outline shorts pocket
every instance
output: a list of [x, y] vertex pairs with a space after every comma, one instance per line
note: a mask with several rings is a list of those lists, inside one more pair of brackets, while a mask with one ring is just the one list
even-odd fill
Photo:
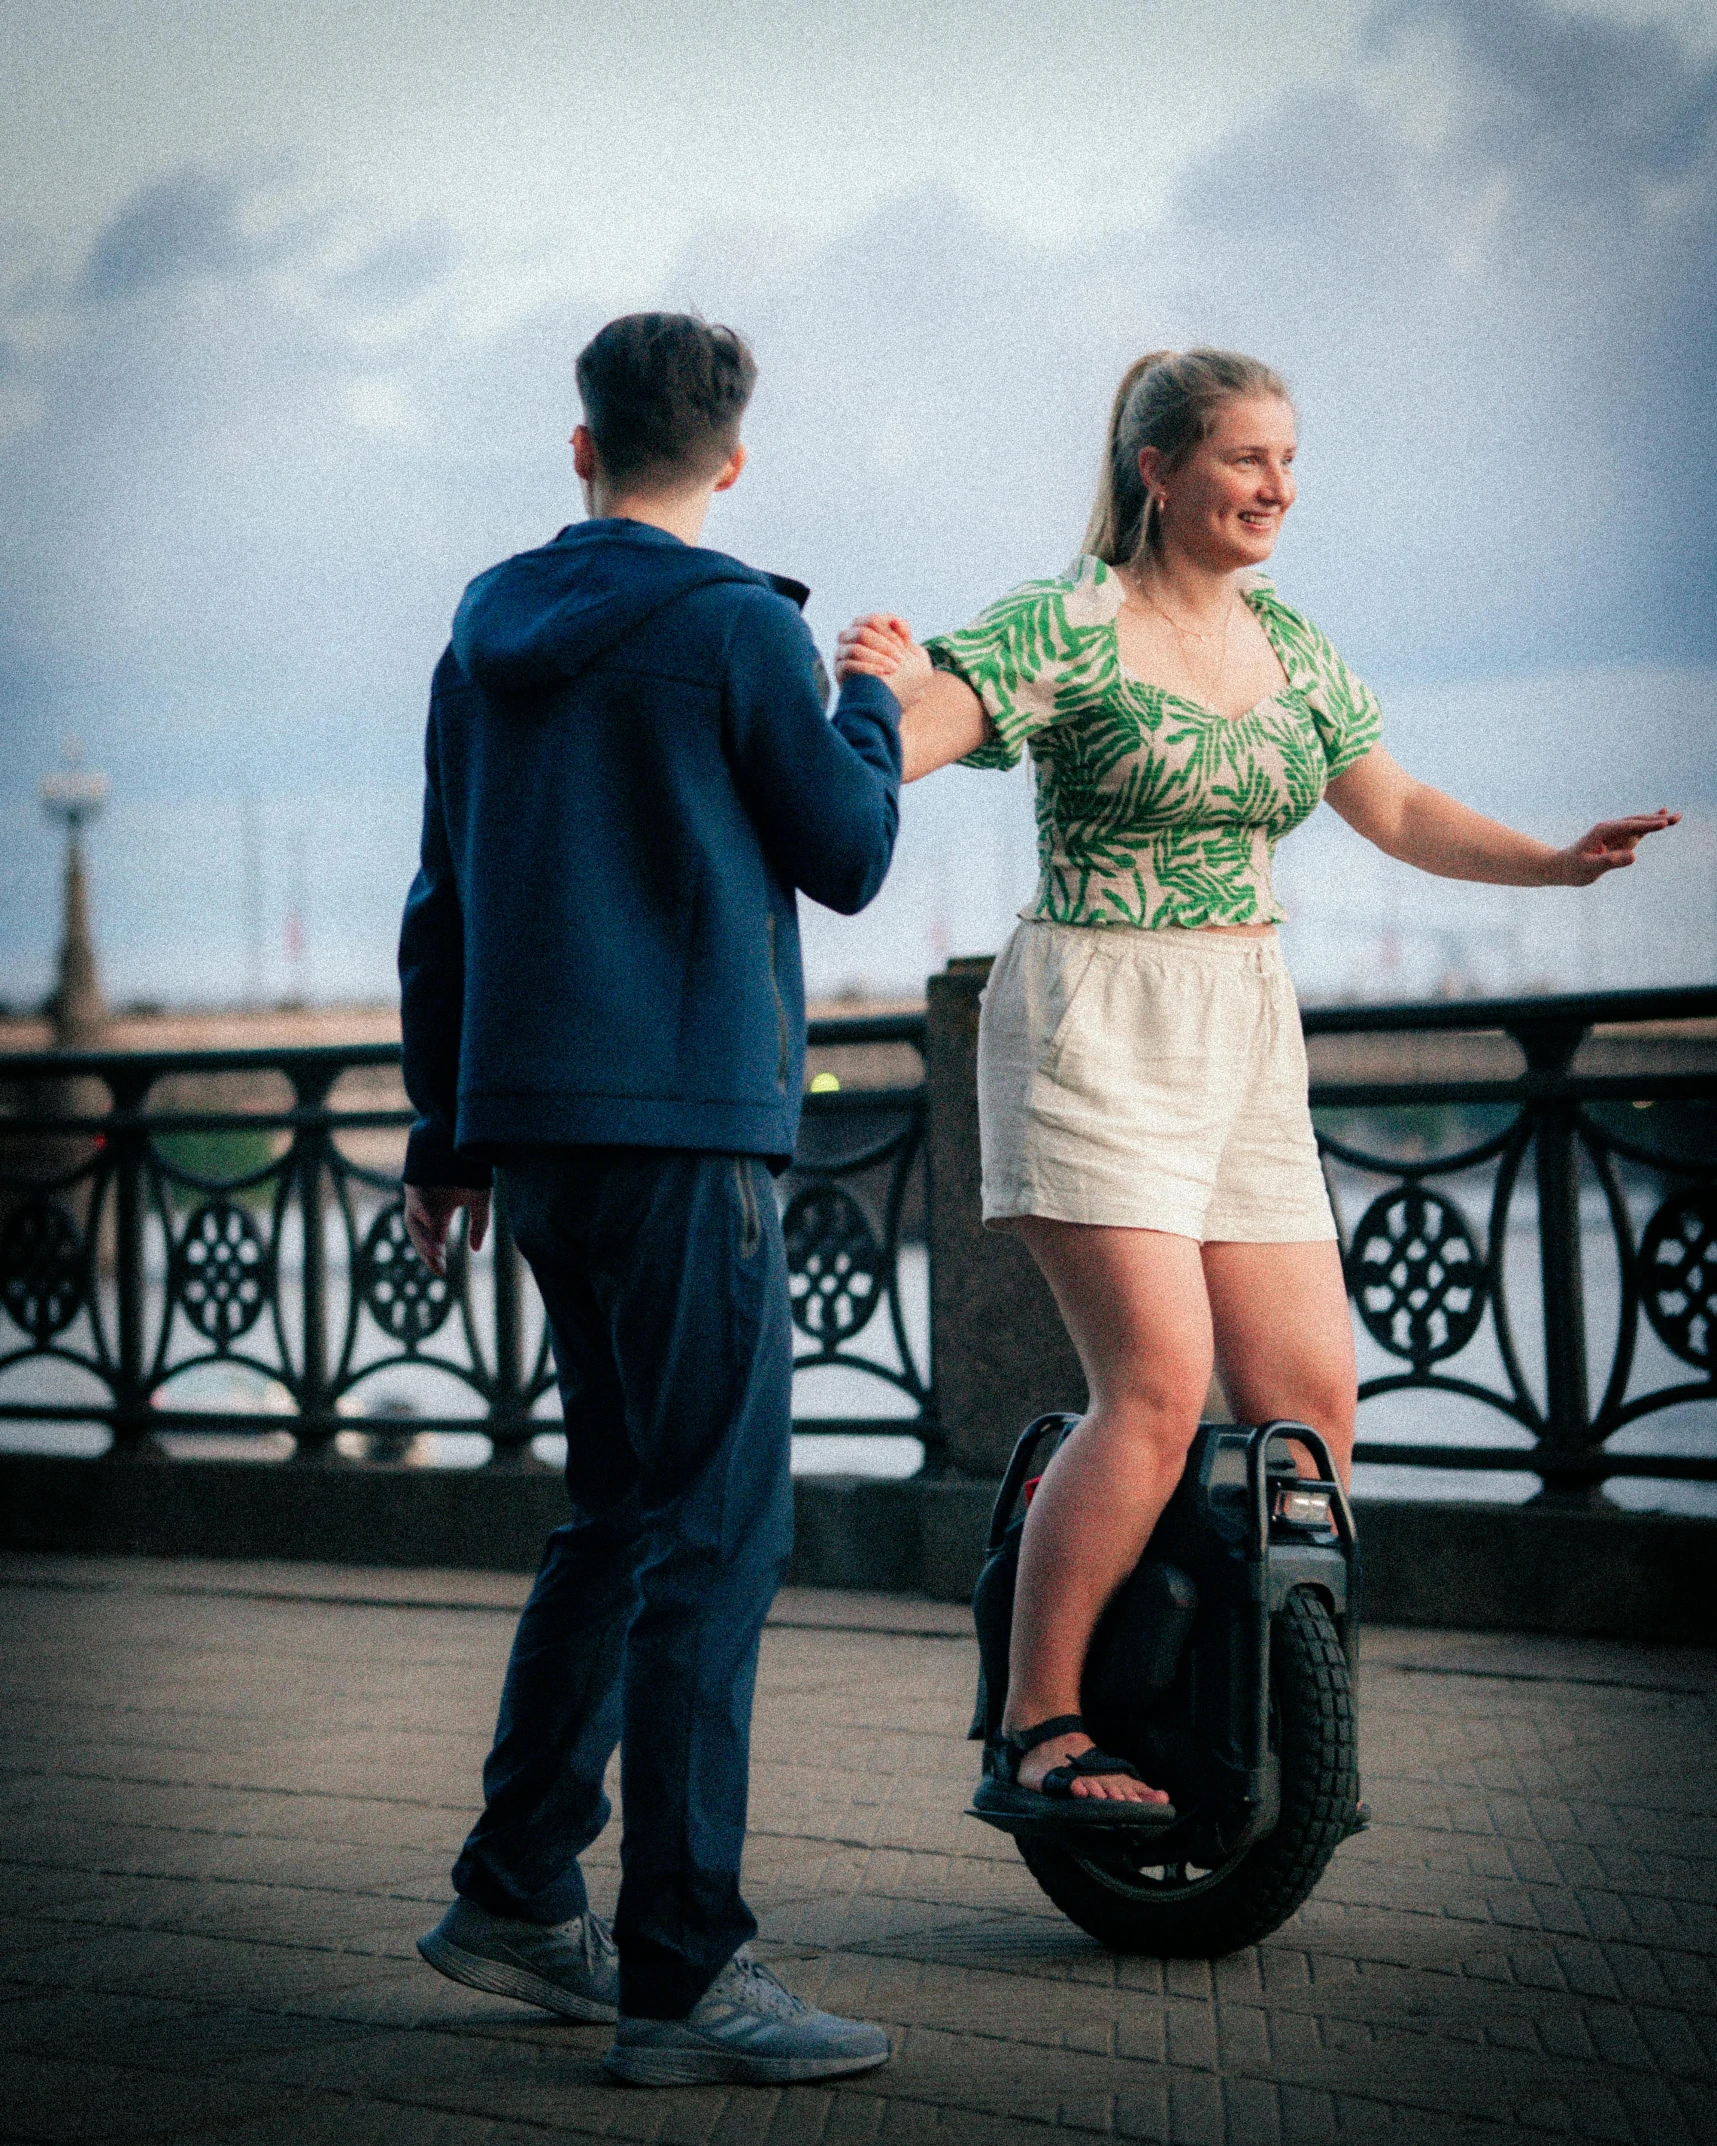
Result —
[[1036, 1069], [1051, 1076], [1076, 1034], [1075, 1015], [1100, 961], [1099, 931], [1090, 927], [1079, 934], [1091, 943], [1069, 948], [1063, 943], [1053, 941], [1045, 959], [1041, 957], [1029, 984], [1028, 1012], [1035, 1048]]

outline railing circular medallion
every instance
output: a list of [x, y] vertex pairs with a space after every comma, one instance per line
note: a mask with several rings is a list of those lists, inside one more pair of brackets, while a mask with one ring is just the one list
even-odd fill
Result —
[[1347, 1264], [1349, 1286], [1363, 1324], [1378, 1344], [1420, 1366], [1457, 1353], [1472, 1339], [1482, 1319], [1487, 1295], [1483, 1263], [1458, 1207], [1417, 1185], [1402, 1185], [1374, 1199], [1354, 1231]]
[[371, 1315], [388, 1334], [411, 1349], [435, 1334], [454, 1308], [457, 1245], [449, 1243], [447, 1275], [437, 1276], [424, 1264], [410, 1240], [405, 1223], [403, 1201], [396, 1201], [379, 1212], [362, 1242], [358, 1266], [358, 1290]]
[[863, 1329], [881, 1300], [884, 1254], [861, 1207], [842, 1187], [823, 1182], [804, 1187], [788, 1202], [783, 1218], [793, 1322], [827, 1349]]
[[72, 1218], [58, 1202], [39, 1198], [28, 1200], [13, 1213], [0, 1236], [0, 1299], [11, 1319], [41, 1347], [74, 1321], [86, 1296], [83, 1239]]
[[1651, 1218], [1640, 1241], [1639, 1286], [1649, 1321], [1663, 1342], [1683, 1361], [1709, 1371], [1717, 1357], [1717, 1200], [1710, 1192], [1693, 1191], [1668, 1198]]
[[222, 1349], [243, 1335], [264, 1314], [269, 1294], [269, 1260], [266, 1247], [248, 1211], [230, 1201], [211, 1201], [194, 1211], [175, 1249], [173, 1294], [193, 1326]]

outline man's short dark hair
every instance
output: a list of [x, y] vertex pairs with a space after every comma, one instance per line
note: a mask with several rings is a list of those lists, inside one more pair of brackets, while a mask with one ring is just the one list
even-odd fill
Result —
[[739, 424], [755, 383], [757, 366], [745, 342], [731, 329], [681, 314], [641, 313], [620, 317], [607, 324], [580, 353], [575, 371], [586, 419], [604, 475], [611, 484], [702, 480], [716, 474], [737, 444]]

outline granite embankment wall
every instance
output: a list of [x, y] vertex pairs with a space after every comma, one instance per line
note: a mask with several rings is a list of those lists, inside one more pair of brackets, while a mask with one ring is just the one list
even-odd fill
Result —
[[[558, 1475], [545, 1469], [459, 1472], [373, 1465], [318, 1467], [237, 1462], [109, 1463], [15, 1454], [0, 1458], [0, 1546], [11, 1549], [529, 1571], [567, 1508]], [[1717, 1592], [1711, 1584], [1717, 1527], [1705, 1521], [1554, 1507], [1377, 1502], [1359, 1509], [1367, 1620], [1380, 1623], [1717, 1644]], [[796, 1481], [797, 1544], [790, 1579], [800, 1585], [914, 1594], [951, 1602], [968, 1598], [983, 1550], [994, 1484], [956, 1477], [894, 1481], [814, 1476]]]

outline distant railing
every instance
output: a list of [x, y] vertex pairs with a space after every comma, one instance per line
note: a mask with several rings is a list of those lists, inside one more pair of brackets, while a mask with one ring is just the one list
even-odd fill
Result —
[[[496, 1463], [518, 1463], [532, 1438], [559, 1425], [534, 1411], [555, 1382], [541, 1307], [509, 1230], [502, 1178], [488, 1250], [475, 1257], [456, 1232], [445, 1277], [431, 1275], [408, 1242], [397, 1173], [354, 1151], [386, 1135], [401, 1155], [409, 1109], [343, 1106], [333, 1094], [345, 1077], [398, 1068], [397, 1044], [295, 1049], [12, 1055], [0, 1059], [0, 1093], [14, 1097], [0, 1134], [0, 1419], [110, 1425], [115, 1454], [158, 1452], [158, 1433], [291, 1434], [297, 1458], [327, 1457], [341, 1433], [483, 1432]], [[921, 1076], [908, 1085], [808, 1093], [799, 1156], [780, 1184], [800, 1371], [839, 1369], [875, 1381], [908, 1404], [901, 1414], [808, 1418], [804, 1431], [916, 1435], [935, 1451], [934, 1414], [922, 1342], [915, 1346], [901, 1284], [903, 1236], [922, 1238], [925, 1087]], [[909, 1014], [812, 1023], [812, 1045], [910, 1044], [922, 1065], [923, 1017]], [[284, 1080], [291, 1099], [274, 1108], [188, 1108], [171, 1093], [214, 1077]], [[445, 1413], [388, 1400], [387, 1379], [400, 1371], [431, 1372], [461, 1388], [469, 1404]], [[246, 1375], [267, 1405], [189, 1403], [187, 1390], [211, 1370]], [[29, 1359], [82, 1388], [76, 1395], [13, 1397], [6, 1374]]]
[[[1413, 1390], [1480, 1401], [1521, 1427], [1530, 1439], [1479, 1447], [1360, 1439], [1356, 1459], [1421, 1467], [1531, 1471], [1549, 1492], [1576, 1495], [1619, 1475], [1717, 1482], [1717, 1421], [1705, 1426], [1706, 1453], [1615, 1452], [1606, 1442], [1642, 1418], [1684, 1403], [1717, 1401], [1717, 1048], [1707, 1041], [1698, 1070], [1573, 1071], [1575, 1058], [1594, 1027], [1717, 1018], [1717, 988], [1311, 1010], [1304, 1018], [1307, 1037], [1502, 1031], [1518, 1045], [1526, 1067], [1508, 1077], [1313, 1080], [1311, 1095], [1342, 1233], [1349, 1291], [1360, 1328], [1404, 1367], [1362, 1379], [1361, 1399]], [[1511, 1311], [1507, 1253], [1512, 1224], [1522, 1206], [1533, 1209], [1543, 1362], [1538, 1382], [1523, 1371], [1522, 1335]], [[1590, 1172], [1615, 1273], [1614, 1325], [1596, 1405], [1591, 1398], [1594, 1337], [1584, 1286], [1595, 1233], [1582, 1213], [1582, 1179]], [[1417, 1156], [1348, 1134], [1353, 1117], [1380, 1125], [1441, 1115]], [[1450, 1369], [1489, 1329], [1499, 1374], [1486, 1381]], [[1635, 1375], [1647, 1337], [1660, 1345], [1668, 1375], [1637, 1388]], [[1485, 1215], [1477, 1222], [1453, 1189], [1463, 1178], [1479, 1188]], [[1367, 1178], [1382, 1181], [1356, 1219], [1341, 1212]]]
[[[109, 1424], [116, 1454], [155, 1452], [158, 1432], [290, 1433], [299, 1458], [327, 1457], [342, 1432], [387, 1430], [389, 1374], [435, 1372], [465, 1397], [440, 1414], [414, 1403], [396, 1430], [483, 1432], [496, 1464], [514, 1464], [558, 1418], [535, 1412], [554, 1381], [540, 1308], [498, 1203], [490, 1250], [475, 1258], [457, 1240], [445, 1280], [428, 1274], [407, 1241], [397, 1176], [377, 1146], [398, 1153], [409, 1112], [335, 1097], [343, 1080], [390, 1077], [397, 1045], [291, 1050], [16, 1055], [0, 1063], [0, 1361], [0, 1419]], [[1717, 1451], [1618, 1451], [1614, 1437], [1656, 1411], [1717, 1399], [1717, 1068], [1575, 1072], [1574, 1057], [1594, 1025], [1717, 1018], [1717, 990], [1310, 1010], [1307, 1037], [1501, 1031], [1518, 1043], [1525, 1070], [1470, 1078], [1314, 1078], [1312, 1093], [1358, 1327], [1388, 1364], [1362, 1378], [1361, 1399], [1410, 1393], [1484, 1403], [1502, 1435], [1481, 1445], [1363, 1438], [1358, 1459], [1433, 1469], [1527, 1470], [1554, 1492], [1578, 1494], [1621, 1474], [1717, 1482]], [[799, 1430], [918, 1436], [933, 1467], [941, 1451], [928, 1352], [926, 1083], [812, 1091], [795, 1165], [780, 1183], [800, 1372], [839, 1371], [887, 1391], [898, 1414], [803, 1418]], [[813, 1050], [907, 1045], [925, 1062], [925, 1016], [906, 1014], [813, 1022]], [[183, 1091], [218, 1074], [285, 1083], [277, 1107], [195, 1108]], [[267, 1403], [196, 1402], [190, 1390], [212, 1372], [243, 1374]], [[16, 1397], [9, 1374], [29, 1360], [79, 1390]], [[1600, 1320], [1586, 1307], [1586, 1270], [1601, 1255], [1611, 1302]], [[1529, 1284], [1539, 1296], [1538, 1318], [1523, 1326], [1510, 1304]]]

